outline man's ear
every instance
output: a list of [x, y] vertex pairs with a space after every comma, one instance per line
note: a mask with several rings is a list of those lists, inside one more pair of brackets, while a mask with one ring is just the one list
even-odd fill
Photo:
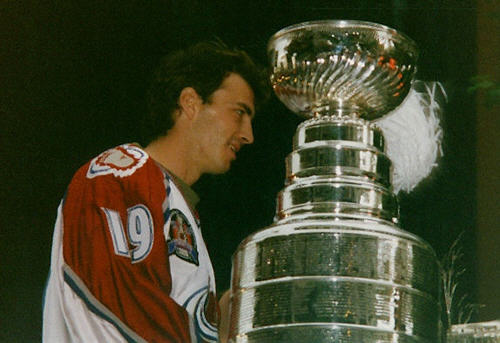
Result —
[[190, 119], [194, 118], [194, 117], [199, 110], [202, 103], [202, 100], [194, 88], [190, 87], [186, 87], [181, 91], [178, 102], [181, 113], [186, 115]]

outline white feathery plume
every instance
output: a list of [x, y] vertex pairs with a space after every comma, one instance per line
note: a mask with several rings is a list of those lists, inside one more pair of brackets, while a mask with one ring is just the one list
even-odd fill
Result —
[[400, 106], [375, 123], [382, 129], [386, 143], [386, 152], [393, 165], [393, 174], [392, 185], [396, 194], [400, 191], [410, 192], [423, 179], [429, 175], [431, 171], [437, 164], [437, 158], [443, 154], [441, 144], [443, 134], [440, 124], [440, 118], [442, 99], [446, 100], [446, 94], [440, 82], [433, 82], [415, 81], [407, 97]]

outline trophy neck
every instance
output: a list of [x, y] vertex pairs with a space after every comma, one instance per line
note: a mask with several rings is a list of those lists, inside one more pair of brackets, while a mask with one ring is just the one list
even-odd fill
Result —
[[305, 121], [298, 126], [293, 143], [293, 151], [286, 157], [286, 174], [285, 187], [277, 196], [276, 220], [283, 222], [313, 218], [345, 218], [365, 220], [381, 220], [397, 224], [399, 213], [399, 209], [396, 196], [391, 192], [391, 162], [385, 153], [385, 143], [381, 130], [366, 120], [350, 116], [330, 116], [315, 117]]
[[293, 139], [293, 151], [300, 149], [310, 145], [317, 145], [345, 143], [357, 144], [362, 147], [373, 147], [383, 154], [385, 151], [385, 141], [381, 130], [365, 119], [349, 116], [323, 116], [312, 118], [303, 122], [298, 126]]

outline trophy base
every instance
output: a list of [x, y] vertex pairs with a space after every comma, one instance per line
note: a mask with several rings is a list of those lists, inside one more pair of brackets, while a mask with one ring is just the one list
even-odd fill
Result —
[[439, 335], [439, 273], [435, 255], [432, 249], [418, 237], [382, 221], [345, 220], [337, 218], [328, 220], [303, 220], [291, 223], [278, 223], [254, 234], [242, 242], [233, 259], [233, 280], [231, 300], [230, 338], [236, 342], [437, 342]]
[[309, 342], [314, 343], [318, 342], [325, 343], [361, 343], [359, 342], [367, 343], [371, 342], [382, 343], [392, 343], [396, 342], [403, 343], [435, 343], [435, 341], [422, 338], [412, 337], [402, 333], [378, 330], [374, 330], [363, 326], [343, 325], [338, 324], [334, 325], [326, 323], [315, 323], [311, 325], [304, 325], [268, 328], [240, 335], [228, 341], [232, 343], [262, 343], [291, 342]]

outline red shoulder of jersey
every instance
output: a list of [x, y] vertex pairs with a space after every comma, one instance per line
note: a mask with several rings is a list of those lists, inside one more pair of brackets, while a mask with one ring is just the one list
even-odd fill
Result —
[[167, 199], [164, 174], [152, 159], [140, 148], [134, 145], [122, 145], [104, 152], [82, 167], [75, 175], [66, 194], [63, 211], [63, 253], [65, 262], [75, 275], [72, 285], [79, 294], [88, 293], [84, 298], [96, 303], [89, 304], [94, 310], [102, 308], [111, 313], [116, 320], [113, 324], [118, 327], [124, 325], [148, 341], [189, 341], [189, 319], [186, 311], [169, 297], [171, 286], [170, 268], [163, 230], [164, 220], [162, 205]]
[[131, 175], [145, 164], [148, 159], [147, 154], [141, 149], [134, 145], [126, 144], [108, 150], [98, 156], [91, 161], [87, 171], [87, 178], [93, 178], [99, 176], [110, 174], [119, 177], [125, 177]]

